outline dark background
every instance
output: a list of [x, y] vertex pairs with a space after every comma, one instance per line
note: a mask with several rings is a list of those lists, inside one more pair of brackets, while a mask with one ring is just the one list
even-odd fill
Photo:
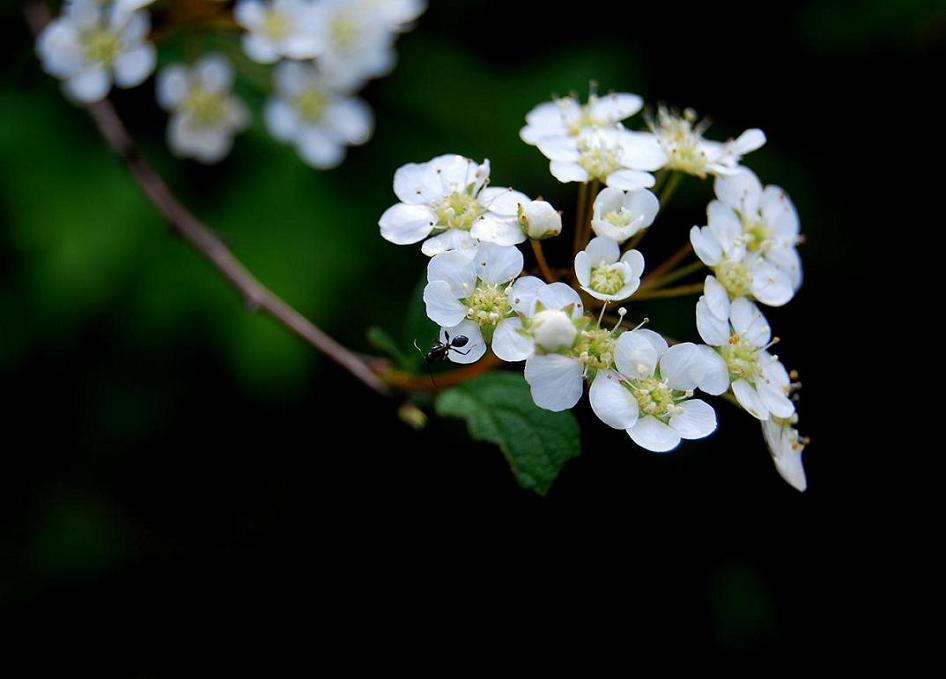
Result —
[[[782, 359], [802, 374], [801, 431], [814, 440], [804, 455], [810, 489], [801, 495], [778, 478], [754, 421], [722, 402], [718, 433], [668, 455], [646, 454], [579, 405], [583, 455], [567, 465], [547, 499], [519, 489], [496, 447], [470, 442], [461, 421], [434, 419], [418, 433], [398, 421], [395, 402], [380, 399], [267, 320], [243, 312], [236, 298], [196, 255], [172, 237], [83, 116], [39, 69], [15, 3], [3, 3], [0, 153], [0, 384], [7, 401], [0, 415], [0, 605], [3, 617], [29, 633], [82, 635], [94, 629], [121, 639], [153, 626], [200, 631], [223, 620], [248, 628], [293, 619], [297, 632], [328, 627], [306, 643], [407, 633], [421, 649], [432, 627], [448, 637], [459, 622], [483, 619], [479, 633], [464, 638], [477, 649], [508, 648], [541, 659], [565, 650], [582, 631], [621, 656], [651, 639], [698, 652], [774, 652], [783, 658], [862, 645], [892, 622], [877, 615], [899, 586], [887, 574], [885, 534], [894, 518], [885, 508], [902, 493], [876, 449], [885, 406], [876, 399], [864, 329], [884, 322], [873, 305], [879, 259], [890, 256], [886, 173], [915, 173], [895, 140], [910, 133], [922, 83], [941, 81], [946, 23], [942, 2], [676, 3], [587, 4], [434, 2], [415, 30], [400, 39], [398, 69], [364, 91], [379, 120], [374, 138], [333, 172], [315, 172], [268, 138], [258, 119], [221, 166], [204, 168], [171, 158], [162, 143], [164, 117], [153, 103], [152, 84], [115, 96], [120, 111], [170, 184], [272, 288], [350, 346], [368, 351], [364, 330], [374, 324], [398, 333], [426, 260], [416, 248], [392, 246], [377, 236], [377, 216], [395, 200], [389, 185], [397, 166], [448, 151], [493, 161], [493, 182], [544, 196], [571, 215], [576, 186], [555, 183], [541, 154], [517, 140], [525, 112], [552, 93], [585, 92], [588, 83], [699, 111], [717, 121], [708, 136], [722, 139], [758, 125], [770, 142], [746, 161], [765, 181], [788, 189], [801, 214], [806, 283], [790, 306], [770, 312]], [[711, 195], [711, 184], [689, 179], [644, 244], [649, 259], [675, 250]], [[657, 329], [693, 340], [692, 300], [643, 308]], [[122, 674], [152, 670], [162, 661], [138, 654]], [[263, 93], [242, 81], [241, 92], [258, 112]], [[519, 648], [537, 629], [547, 630], [540, 645]], [[162, 49], [163, 63], [184, 47], [174, 41]], [[233, 41], [205, 42], [229, 50]]]

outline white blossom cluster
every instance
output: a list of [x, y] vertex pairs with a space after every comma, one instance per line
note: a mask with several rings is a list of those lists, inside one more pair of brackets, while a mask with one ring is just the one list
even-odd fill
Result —
[[[799, 491], [807, 487], [800, 455], [806, 441], [797, 434], [792, 378], [769, 348], [775, 341], [757, 303], [774, 306], [786, 303], [801, 284], [798, 217], [789, 198], [779, 187], [763, 187], [752, 172], [739, 164], [743, 155], [765, 144], [761, 130], [749, 130], [725, 144], [706, 140], [691, 111], [678, 115], [662, 107], [644, 131], [627, 130], [623, 122], [643, 108], [636, 94], [591, 95], [584, 105], [572, 96], [539, 105], [528, 114], [520, 137], [549, 158], [551, 174], [561, 182], [578, 182], [595, 191], [588, 221], [595, 235], [575, 255], [569, 283], [527, 275], [519, 244], [557, 236], [562, 230], [561, 214], [545, 201], [537, 201], [513, 189], [490, 186], [490, 164], [451, 154], [402, 166], [394, 175], [394, 190], [399, 202], [384, 212], [379, 222], [382, 237], [396, 244], [421, 243], [421, 251], [430, 257], [423, 297], [429, 318], [441, 327], [440, 342], [449, 347], [452, 338], [466, 337], [462, 350], [447, 348], [446, 357], [457, 363], [475, 363], [490, 349], [501, 361], [524, 361], [524, 375], [536, 405], [556, 412], [577, 405], [587, 385], [591, 409], [607, 426], [626, 431], [634, 444], [659, 453], [676, 448], [683, 439], [705, 438], [717, 428], [716, 411], [697, 394], [727, 395], [763, 424], [764, 437], [780, 474]], [[700, 260], [712, 270], [696, 307], [696, 326], [703, 343], [674, 342], [647, 328], [621, 329], [626, 310], [623, 306], [613, 327], [602, 326], [608, 304], [633, 299], [645, 269], [645, 257], [633, 246], [656, 219], [661, 204], [653, 192], [657, 172], [715, 176], [716, 199], [707, 206], [708, 226], [692, 228], [689, 239]], [[600, 313], [586, 312], [585, 305], [601, 306]]]
[[[426, 9], [424, 0], [239, 0], [233, 9], [233, 18], [243, 31], [242, 49], [253, 62], [273, 65], [273, 93], [263, 111], [266, 127], [277, 140], [292, 145], [304, 162], [320, 170], [334, 167], [343, 161], [347, 147], [367, 142], [375, 127], [370, 107], [354, 94], [370, 79], [387, 74], [395, 64], [394, 40]], [[127, 89], [143, 83], [157, 66], [156, 48], [148, 39], [152, 22], [146, 7], [155, 0], [65, 0], [62, 13], [47, 26], [37, 39], [37, 51], [47, 72], [62, 80], [65, 93], [78, 103], [91, 104], [106, 97], [113, 84]], [[234, 136], [250, 124], [249, 110], [232, 92], [235, 76], [234, 68], [222, 54], [206, 54], [190, 65], [174, 64], [163, 67], [157, 79], [157, 101], [170, 114], [166, 140], [173, 154], [215, 164], [231, 151]]]

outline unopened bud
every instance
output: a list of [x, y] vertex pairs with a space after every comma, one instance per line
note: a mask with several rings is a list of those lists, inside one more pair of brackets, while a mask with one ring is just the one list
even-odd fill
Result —
[[561, 232], [562, 228], [561, 214], [548, 202], [540, 200], [536, 200], [519, 207], [519, 220], [524, 232], [530, 239], [537, 240], [549, 238], [556, 236]]
[[554, 309], [541, 311], [535, 315], [532, 324], [532, 334], [536, 344], [544, 350], [552, 352], [571, 347], [574, 343], [578, 332], [569, 316], [563, 311]]

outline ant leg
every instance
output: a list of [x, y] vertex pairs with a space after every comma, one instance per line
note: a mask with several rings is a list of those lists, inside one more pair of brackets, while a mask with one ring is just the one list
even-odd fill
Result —
[[451, 345], [450, 350], [454, 351], [459, 354], [463, 355], [467, 355], [472, 350], [470, 349], [464, 352], [452, 346]]

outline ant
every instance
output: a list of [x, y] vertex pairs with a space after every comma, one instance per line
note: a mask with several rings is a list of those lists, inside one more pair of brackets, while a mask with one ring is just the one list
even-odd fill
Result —
[[431, 362], [446, 360], [450, 351], [456, 351], [458, 354], [465, 355], [469, 353], [470, 349], [466, 351], [460, 351], [460, 348], [466, 346], [469, 341], [468, 337], [464, 335], [457, 335], [451, 339], [449, 333], [444, 330], [445, 341], [436, 341], [430, 350], [425, 353], [417, 344], [415, 339], [414, 344], [415, 348], [424, 356], [425, 364], [430, 375], [433, 385], [437, 387], [431, 368]]

